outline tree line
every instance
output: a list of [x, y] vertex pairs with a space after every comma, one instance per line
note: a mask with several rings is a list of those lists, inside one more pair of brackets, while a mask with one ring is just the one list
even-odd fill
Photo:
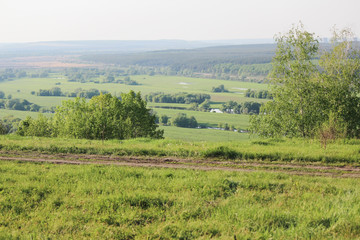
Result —
[[37, 112], [39, 111], [41, 107], [39, 105], [32, 103], [25, 99], [15, 99], [9, 98], [11, 99], [0, 99], [0, 108], [12, 110], [28, 111]]
[[261, 104], [257, 102], [248, 102], [238, 103], [234, 101], [229, 101], [221, 105], [221, 108], [219, 109], [225, 113], [240, 114], [248, 114], [252, 115], [255, 114], [259, 114], [260, 110]]
[[[78, 88], [71, 92], [62, 92], [61, 88], [57, 87], [54, 87], [50, 89], [39, 89], [38, 93], [37, 91], [36, 94], [38, 96], [56, 96], [75, 97], [86, 98], [90, 99], [95, 96], [99, 96], [101, 93], [104, 94], [108, 93], [108, 91], [104, 90], [100, 91], [97, 89], [92, 88], [92, 89], [87, 90], [80, 88]], [[35, 92], [32, 92], [32, 94], [35, 94]]]
[[140, 85], [139, 83], [132, 79], [128, 75], [127, 70], [122, 68], [109, 68], [105, 69], [93, 68], [67, 68], [62, 70], [62, 74], [67, 77], [69, 82], [79, 82], [84, 83], [88, 82], [101, 83], [116, 83], [128, 85]]
[[149, 102], [162, 103], [175, 103], [186, 104], [195, 103], [200, 104], [204, 102], [205, 100], [209, 100], [211, 95], [207, 94], [199, 94], [201, 93], [196, 94], [192, 94], [184, 92], [177, 93], [173, 94], [166, 94], [162, 92], [157, 92], [155, 93], [151, 93], [147, 95], [145, 95], [145, 100]]
[[23, 78], [27, 77], [32, 78], [45, 78], [49, 76], [48, 71], [49, 70], [30, 70], [32, 71], [21, 69], [16, 69], [8, 68], [0, 71], [0, 82], [2, 81], [9, 80], [13, 80], [19, 78]]
[[270, 91], [266, 90], [253, 90], [247, 89], [245, 92], [244, 96], [247, 97], [251, 98], [266, 99], [272, 99], [273, 97]]

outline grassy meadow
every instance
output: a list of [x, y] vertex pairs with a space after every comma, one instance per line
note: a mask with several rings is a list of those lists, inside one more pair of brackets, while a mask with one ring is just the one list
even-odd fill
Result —
[[[340, 140], [328, 143], [325, 150], [318, 140], [290, 139], [250, 139], [245, 134], [242, 140], [241, 134], [233, 133], [240, 136], [236, 141], [211, 141], [191, 141], [185, 140], [163, 139], [158, 140], [150, 139], [112, 140], [103, 141], [97, 140], [54, 138], [34, 137], [22, 137], [14, 135], [6, 135], [0, 136], [0, 150], [13, 152], [14, 151], [34, 152], [52, 154], [58, 153], [81, 154], [91, 154], [121, 156], [169, 157], [204, 159], [220, 159], [253, 161], [287, 163], [301, 163], [305, 164], [312, 163], [322, 164], [349, 165], [360, 166], [360, 140]], [[200, 135], [201, 129], [195, 129]]]
[[42, 163], [24, 163], [0, 161], [0, 235], [2, 239], [163, 239], [351, 239], [357, 239], [360, 235], [360, 198], [359, 179], [345, 179], [288, 175], [282, 173], [207, 171], [120, 167], [95, 165], [58, 165]]
[[[105, 90], [113, 94], [119, 95], [122, 91], [126, 93], [133, 89], [136, 92], [140, 91], [144, 95], [153, 92], [176, 93], [180, 92], [197, 93], [205, 93], [210, 94], [213, 102], [225, 102], [230, 100], [243, 101], [248, 101], [252, 99], [242, 97], [245, 90], [249, 88], [258, 90], [267, 89], [269, 85], [247, 82], [232, 81], [200, 78], [194, 78], [175, 76], [166, 76], [156, 75], [154, 76], [140, 75], [129, 76], [141, 85], [129, 85], [114, 83], [107, 83], [101, 84], [89, 82], [88, 83], [68, 82], [66, 77], [59, 74], [50, 74], [49, 78], [26, 78], [16, 79], [12, 81], [8, 81], [0, 82], [0, 90], [5, 92], [7, 95], [11, 94], [13, 98], [21, 98], [37, 104], [44, 107], [49, 107], [60, 104], [61, 101], [69, 98], [61, 97], [41, 96], [31, 95], [31, 91], [37, 92], [41, 89], [50, 89], [54, 87], [60, 87], [63, 92], [67, 92], [72, 91], [78, 88], [88, 89], [95, 88], [99, 90]], [[212, 87], [216, 87], [222, 84], [230, 91], [227, 93], [211, 93]], [[54, 85], [59, 82], [61, 85]]]
[[176, 140], [202, 142], [200, 141], [213, 142], [239, 141], [248, 141], [250, 138], [249, 134], [245, 133], [240, 133], [232, 131], [225, 131], [213, 129], [199, 129], [181, 128], [173, 126], [160, 126], [160, 129], [164, 129], [164, 135], [165, 139], [171, 139]]
[[[250, 101], [264, 102], [266, 100], [243, 97], [245, 90], [249, 88], [257, 90], [267, 89], [269, 85], [247, 82], [231, 81], [212, 79], [182, 77], [176, 76], [163, 76], [157, 75], [153, 76], [141, 75], [137, 75], [131, 76], [131, 79], [136, 81], [141, 85], [129, 85], [112, 83], [100, 84], [91, 82], [85, 83], [73, 82], [69, 82], [66, 77], [58, 73], [51, 73], [48, 78], [24, 78], [0, 82], [0, 90], [5, 92], [7, 97], [10, 93], [13, 98], [18, 98], [25, 99], [42, 107], [49, 108], [60, 104], [64, 100], [73, 99], [65, 97], [41, 96], [31, 95], [32, 91], [38, 92], [41, 89], [50, 89], [54, 87], [60, 87], [63, 92], [71, 92], [78, 88], [88, 89], [95, 88], [101, 90], [105, 90], [113, 94], [120, 95], [121, 92], [127, 92], [131, 90], [139, 91], [144, 95], [154, 92], [175, 93], [182, 92], [211, 94], [211, 108], [220, 108], [222, 104], [230, 100], [239, 102]], [[179, 113], [185, 113], [189, 116], [194, 116], [197, 120], [199, 124], [209, 127], [217, 127], [219, 123], [225, 124], [225, 123], [238, 129], [248, 129], [249, 115], [227, 114], [221, 114], [206, 112], [192, 111], [188, 110], [191, 104], [157, 103], [150, 103], [147, 105], [155, 111], [158, 116], [163, 115], [174, 117]], [[212, 141], [241, 140], [249, 138], [246, 134], [240, 135], [235, 132], [226, 132], [218, 130], [210, 130], [186, 129], [182, 128], [176, 129], [172, 127], [162, 127], [165, 131], [165, 137], [171, 139], [179, 139], [193, 141], [203, 141], [207, 140]], [[10, 115], [23, 119], [27, 116], [35, 118], [39, 115], [35, 112], [20, 111], [5, 109], [0, 109], [0, 118]], [[222, 83], [229, 92], [221, 93], [213, 93], [211, 88], [221, 85]], [[184, 110], [178, 109], [169, 109], [169, 107], [174, 107], [185, 108]], [[52, 114], [44, 114], [48, 117]]]

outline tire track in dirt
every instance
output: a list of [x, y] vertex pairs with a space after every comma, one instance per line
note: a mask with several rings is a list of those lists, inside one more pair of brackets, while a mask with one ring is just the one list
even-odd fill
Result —
[[135, 167], [153, 167], [162, 168], [185, 169], [201, 170], [208, 171], [213, 170], [234, 171], [243, 172], [260, 171], [275, 172], [299, 175], [322, 176], [337, 177], [360, 178], [360, 167], [348, 166], [341, 167], [337, 166], [310, 165], [294, 164], [264, 163], [258, 162], [236, 161], [224, 161], [207, 159], [197, 160], [192, 159], [168, 158], [123, 157], [115, 156], [93, 155], [69, 154], [42, 154], [34, 153], [8, 152], [4, 153], [0, 152], [0, 161], [6, 161], [29, 162], [36, 162], [58, 164], [87, 165], [91, 164], [124, 166]]

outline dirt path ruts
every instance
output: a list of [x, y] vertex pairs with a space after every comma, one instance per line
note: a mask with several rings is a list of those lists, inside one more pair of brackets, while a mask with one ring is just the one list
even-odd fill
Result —
[[56, 164], [73, 164], [75, 165], [88, 164], [112, 165], [138, 167], [155, 167], [181, 169], [212, 170], [239, 171], [243, 172], [256, 171], [263, 171], [280, 172], [299, 175], [327, 176], [334, 177], [345, 177], [360, 178], [360, 168], [351, 166], [340, 167], [336, 166], [309, 165], [295, 164], [277, 164], [256, 162], [238, 161], [225, 161], [204, 159], [202, 160], [187, 159], [171, 158], [156, 158], [134, 157], [122, 157], [114, 156], [70, 154], [55, 154], [51, 155], [47, 154], [16, 152], [7, 153], [0, 152], [0, 160], [5, 161], [36, 162], [44, 162]]

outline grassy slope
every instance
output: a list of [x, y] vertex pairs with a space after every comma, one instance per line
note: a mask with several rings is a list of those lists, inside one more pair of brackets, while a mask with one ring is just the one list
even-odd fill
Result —
[[249, 125], [249, 115], [235, 114], [227, 114], [215, 113], [195, 111], [183, 110], [165, 109], [161, 109], [157, 108], [153, 110], [160, 116], [164, 114], [170, 117], [174, 117], [179, 113], [183, 113], [187, 114], [188, 118], [190, 116], [194, 116], [198, 122], [199, 123], [206, 124], [212, 127], [217, 127], [219, 123], [228, 123], [229, 125], [233, 125], [236, 127], [234, 128], [239, 127], [242, 129], [247, 129]]
[[[174, 140], [162, 140], [140, 139], [126, 140], [122, 141], [116, 140], [111, 140], [103, 142], [99, 141], [53, 138], [23, 137], [7, 135], [5, 136], [0, 136], [1, 149], [5, 151], [11, 150], [18, 151], [33, 151], [51, 153], [75, 153], [98, 154], [126, 156], [169, 156], [187, 158], [187, 157], [198, 158], [219, 158], [230, 159], [271, 161], [286, 162], [296, 162], [305, 163], [309, 162], [344, 164], [360, 165], [360, 154], [359, 150], [360, 140], [343, 140], [328, 144], [326, 149], [322, 148], [319, 142], [315, 140], [304, 140], [300, 139], [284, 140], [270, 139], [270, 140], [232, 141], [219, 142], [203, 141], [198, 142]], [[240, 139], [244, 135], [238, 134]]]
[[0, 235], [4, 238], [27, 238], [40, 239], [44, 238], [65, 239], [201, 239], [217, 238], [226, 239], [266, 239], [355, 239], [360, 235], [359, 194], [359, 179], [342, 179], [294, 176], [277, 173], [265, 173], [261, 172], [245, 173], [164, 169], [151, 169], [104, 166], [80, 166], [0, 162]]
[[182, 128], [171, 126], [160, 126], [160, 129], [164, 129], [164, 137], [167, 139], [171, 139], [187, 141], [200, 141], [215, 142], [238, 141], [245, 141], [249, 140], [249, 135], [245, 133], [241, 133], [230, 131], [225, 131], [210, 129], [196, 129]]

